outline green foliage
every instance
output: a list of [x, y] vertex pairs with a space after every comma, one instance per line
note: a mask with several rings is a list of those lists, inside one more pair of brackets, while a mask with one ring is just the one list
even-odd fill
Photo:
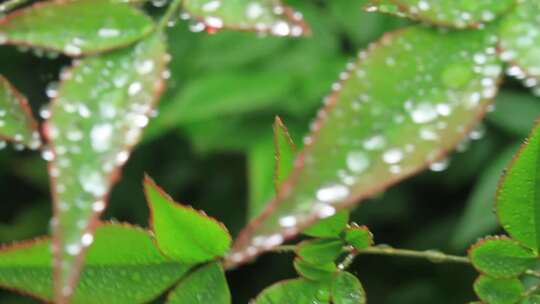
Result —
[[264, 290], [255, 300], [253, 304], [293, 303], [302, 304], [318, 304], [329, 303], [329, 287], [324, 283], [302, 279], [296, 279], [279, 282], [273, 285]]
[[504, 238], [490, 238], [480, 241], [470, 249], [469, 254], [472, 263], [480, 272], [495, 278], [509, 278], [516, 277], [533, 266], [536, 256], [532, 251], [522, 246], [518, 243], [510, 239]]
[[366, 298], [365, 292], [362, 285], [359, 281], [355, 276], [348, 272], [343, 272], [338, 274], [334, 280], [332, 288], [332, 304], [363, 304], [367, 303]]
[[522, 294], [525, 290], [523, 284], [517, 279], [495, 279], [485, 276], [481, 276], [474, 282], [474, 289], [479, 298], [489, 304], [510, 304], [517, 303], [521, 298]]
[[255, 31], [280, 36], [299, 36], [304, 34], [308, 30], [306, 25], [300, 15], [294, 13], [291, 8], [285, 7], [279, 1], [267, 0], [248, 1], [248, 0], [217, 2], [210, 2], [206, 0], [188, 0], [183, 3], [185, 10], [190, 14], [199, 22], [195, 26], [197, 31], [201, 31], [205, 30], [212, 32], [222, 28], [245, 31]]
[[231, 241], [231, 237], [226, 229], [222, 224], [211, 218], [189, 207], [183, 206], [175, 202], [147, 176], [144, 183], [145, 192], [151, 213], [152, 230], [154, 231], [159, 248], [168, 256], [178, 261], [191, 264], [205, 262], [224, 255], [229, 248]]
[[539, 198], [540, 184], [539, 176], [540, 166], [540, 128], [536, 126], [533, 132], [518, 154], [513, 162], [510, 166], [502, 180], [498, 191], [496, 208], [499, 219], [503, 227], [514, 239], [538, 253], [540, 246], [540, 216], [539, 211], [540, 202]]
[[298, 247], [297, 251], [297, 255], [307, 262], [314, 264], [322, 264], [332, 262], [342, 253], [344, 244], [341, 240], [329, 239], [321, 239], [317, 240], [314, 240], [302, 242]]
[[303, 277], [310, 280], [317, 281], [324, 281], [328, 280], [333, 277], [338, 270], [334, 262], [330, 262], [314, 264], [306, 261], [301, 258], [296, 258], [294, 261], [294, 267], [298, 274]]
[[[502, 66], [496, 56], [492, 27], [478, 30], [443, 32], [419, 26], [408, 28], [383, 38], [367, 52], [361, 52], [359, 63], [348, 65], [348, 71], [341, 75], [345, 82], [335, 86], [335, 91], [327, 100], [328, 107], [322, 110], [304, 149], [298, 156], [297, 168], [291, 175], [292, 190], [273, 203], [273, 212], [255, 220], [255, 226], [250, 228], [242, 238], [242, 250], [254, 245], [251, 241], [256, 238], [282, 232], [291, 227], [280, 227], [283, 218], [298, 217], [298, 226], [333, 214], [333, 209], [350, 206], [362, 199], [384, 190], [389, 186], [439, 160], [463, 138], [465, 130], [475, 124], [495, 95]], [[332, 157], [328, 157], [328, 150], [332, 150]]]
[[286, 127], [281, 119], [276, 116], [273, 127], [276, 165], [275, 164], [275, 169], [274, 184], [276, 196], [280, 197], [282, 185], [293, 170], [295, 155], [296, 157], [296, 147]]
[[373, 240], [373, 236], [366, 226], [359, 227], [354, 226], [344, 231], [344, 237], [345, 241], [351, 245], [357, 250], [361, 250], [369, 247], [373, 245], [374, 241]]
[[322, 237], [320, 238], [329, 237], [338, 237], [340, 234], [346, 227], [349, 220], [349, 212], [345, 210], [339, 212], [332, 216], [324, 219], [309, 227], [303, 231], [304, 234], [313, 237]]
[[540, 4], [536, 1], [523, 1], [516, 9], [505, 18], [502, 23], [500, 32], [502, 53], [501, 57], [513, 64], [517, 64], [511, 74], [520, 78], [527, 76], [537, 77], [540, 76], [540, 67], [539, 63], [540, 57], [540, 36], [536, 34], [535, 30], [540, 25], [540, 21], [537, 17], [540, 12]]
[[383, 7], [380, 9], [384, 12], [395, 13], [399, 9], [399, 15], [403, 15], [416, 20], [425, 21], [432, 24], [459, 28], [470, 27], [477, 27], [481, 24], [492, 21], [500, 15], [509, 11], [515, 4], [515, 0], [488, 0], [466, 1], [444, 0], [373, 0], [374, 7], [378, 9], [379, 2]]
[[[117, 224], [108, 224], [97, 228], [94, 245], [88, 250], [84, 270], [81, 275], [80, 282], [77, 286], [72, 302], [76, 304], [93, 303], [141, 303], [149, 301], [155, 298], [181, 277], [188, 269], [187, 265], [172, 261], [162, 255], [154, 244], [153, 240], [146, 231], [128, 226]], [[3, 247], [0, 251], [0, 285], [7, 288], [14, 289], [47, 301], [52, 301], [53, 296], [51, 240], [47, 239], [38, 240], [19, 243]]]
[[58, 256], [54, 263], [70, 265], [58, 269], [58, 278], [63, 286], [68, 286], [76, 281], [81, 255], [89, 244], [82, 244], [81, 239], [84, 234], [91, 234], [98, 215], [105, 209], [107, 196], [111, 186], [118, 178], [118, 170], [127, 160], [130, 154], [130, 149], [138, 142], [142, 129], [148, 122], [148, 116], [163, 86], [161, 75], [165, 64], [165, 46], [161, 34], [154, 34], [130, 48], [126, 48], [97, 57], [88, 57], [75, 64], [72, 69], [66, 72], [58, 90], [58, 95], [51, 105], [51, 116], [47, 123], [47, 135], [51, 148], [52, 158], [49, 168], [49, 172], [53, 185], [56, 224], [54, 228]]
[[195, 269], [183, 278], [180, 282], [169, 294], [167, 303], [174, 304], [174, 303], [183, 304], [204, 304], [208, 303], [223, 304], [231, 304], [231, 296], [223, 270], [220, 264], [216, 262], [213, 262]]
[[[153, 28], [152, 20], [141, 12], [125, 4], [115, 3], [109, 0], [80, 0], [76, 1], [51, 1], [35, 5], [17, 12], [11, 15], [0, 22], [0, 34], [2, 41], [12, 44], [29, 46], [59, 52], [72, 56], [79, 56], [83, 54], [92, 54], [126, 46], [140, 39], [149, 33]], [[103, 18], [103, 12], [107, 12], [107, 18]]]
[[0, 75], [0, 115], [0, 138], [23, 144], [33, 149], [38, 148], [41, 144], [37, 130], [37, 123], [33, 117], [27, 99], [22, 96], [4, 77]]

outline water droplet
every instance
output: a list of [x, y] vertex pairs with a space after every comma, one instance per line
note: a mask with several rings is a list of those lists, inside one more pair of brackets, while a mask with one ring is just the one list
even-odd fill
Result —
[[370, 162], [368, 157], [366, 153], [359, 151], [352, 151], [347, 155], [347, 159], [346, 160], [348, 169], [353, 172], [357, 174], [364, 172], [369, 166]]
[[387, 150], [383, 155], [383, 159], [386, 163], [391, 164], [395, 164], [401, 162], [404, 156], [404, 155], [403, 151], [399, 148], [394, 148]]
[[333, 203], [338, 202], [344, 199], [348, 196], [350, 191], [346, 186], [339, 184], [331, 184], [324, 186], [317, 190], [316, 195], [317, 199], [321, 202], [329, 203]]

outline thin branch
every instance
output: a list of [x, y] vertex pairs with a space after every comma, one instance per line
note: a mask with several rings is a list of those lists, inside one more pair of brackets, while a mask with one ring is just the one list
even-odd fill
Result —
[[528, 297], [536, 293], [540, 288], [540, 284], [535, 284], [537, 285], [534, 285], [529, 288], [524, 292], [523, 297]]
[[442, 252], [434, 250], [419, 251], [404, 249], [399, 249], [384, 245], [379, 245], [371, 247], [358, 251], [358, 255], [359, 254], [383, 255], [404, 257], [425, 259], [431, 262], [436, 263], [455, 263], [470, 264], [470, 260], [466, 257], [446, 254]]
[[30, 0], [10, 0], [0, 4], [0, 15], [4, 13], [6, 13], [16, 8], [17, 7], [22, 5], [28, 2]]

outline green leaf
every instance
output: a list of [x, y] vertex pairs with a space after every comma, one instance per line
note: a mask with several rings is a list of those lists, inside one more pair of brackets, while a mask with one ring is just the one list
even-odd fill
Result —
[[79, 269], [85, 249], [89, 244], [83, 241], [83, 235], [92, 235], [93, 229], [100, 213], [105, 209], [108, 195], [113, 183], [118, 179], [120, 167], [127, 161], [131, 149], [138, 141], [143, 127], [147, 124], [152, 108], [164, 86], [161, 75], [165, 65], [165, 47], [161, 34], [156, 34], [131, 47], [102, 55], [98, 57], [88, 57], [75, 64], [72, 69], [63, 74], [57, 97], [51, 104], [51, 117], [44, 128], [51, 146], [52, 161], [49, 166], [55, 208], [53, 230], [57, 255], [55, 259], [57, 287], [69, 289], [77, 280]]
[[520, 139], [528, 135], [535, 121], [540, 115], [540, 103], [537, 97], [531, 94], [510, 91], [502, 91], [496, 98], [496, 106], [494, 111], [488, 113], [487, 118], [488, 122], [504, 131], [506, 131], [512, 135], [517, 135]]
[[363, 304], [367, 303], [366, 296], [365, 292], [361, 283], [355, 276], [348, 272], [340, 272], [334, 280], [332, 288], [332, 304]]
[[374, 0], [375, 7], [371, 10], [380, 10], [387, 13], [398, 14], [395, 10], [399, 10], [399, 14], [403, 15], [415, 20], [424, 21], [436, 25], [460, 28], [471, 27], [478, 27], [484, 23], [492, 21], [501, 15], [509, 11], [515, 4], [515, 0], [481, 0], [471, 1], [441, 0], [386, 0], [380, 1]]
[[322, 264], [332, 262], [342, 253], [344, 244], [341, 240], [331, 239], [316, 239], [318, 240], [305, 241], [299, 244], [296, 253], [300, 257], [305, 261], [312, 264]]
[[315, 224], [309, 227], [303, 231], [303, 234], [314, 237], [338, 237], [345, 228], [346, 228], [349, 221], [349, 213], [347, 210], [343, 210], [330, 217], [323, 219]]
[[35, 149], [40, 148], [41, 142], [38, 131], [38, 125], [33, 117], [31, 109], [26, 98], [19, 93], [9, 82], [9, 81], [0, 74], [0, 139], [13, 141], [17, 143], [23, 144], [30, 148]]
[[167, 303], [174, 304], [174, 303], [183, 304], [205, 304], [209, 303], [222, 304], [226, 304], [231, 303], [231, 296], [224, 272], [221, 266], [218, 262], [214, 262], [197, 268], [183, 278], [180, 282], [169, 294]]
[[497, 195], [496, 209], [500, 222], [505, 230], [516, 240], [537, 252], [540, 248], [540, 136], [540, 124], [537, 124], [528, 140], [523, 146], [509, 167], [505, 175], [501, 180]]
[[277, 36], [300, 36], [309, 33], [309, 28], [305, 23], [301, 14], [296, 12], [292, 8], [282, 5], [279, 0], [258, 0], [254, 1], [248, 0], [215, 2], [211, 2], [204, 0], [185, 0], [183, 4], [185, 11], [190, 14], [193, 21], [191, 28], [194, 31], [205, 31], [213, 33], [221, 29], [227, 29], [243, 31], [253, 31], [261, 33], [266, 33]]
[[519, 303], [524, 304], [540, 304], [540, 295], [533, 295], [521, 302]]
[[[96, 231], [94, 246], [89, 249], [85, 262], [85, 267], [72, 299], [73, 304], [110, 303], [127, 304], [148, 302], [163, 292], [183, 275], [189, 269], [187, 265], [168, 260], [159, 252], [150, 236], [146, 231], [118, 224], [100, 226]], [[19, 243], [3, 247], [0, 251], [0, 286], [34, 296], [45, 301], [52, 301], [53, 295], [51, 242], [48, 238], [39, 240]]]
[[296, 147], [286, 127], [280, 118], [276, 115], [273, 126], [275, 157], [275, 167], [274, 184], [276, 196], [280, 196], [282, 185], [293, 169], [294, 161], [296, 154]]
[[28, 46], [61, 52], [67, 55], [74, 56], [93, 54], [116, 48], [123, 47], [141, 39], [152, 31], [153, 23], [151, 19], [138, 10], [126, 4], [113, 3], [109, 0], [80, 0], [76, 1], [49, 1], [37, 4], [10, 14], [0, 22], [0, 39], [3, 43]]
[[288, 280], [277, 283], [267, 288], [260, 293], [254, 301], [254, 304], [269, 304], [284, 303], [307, 304], [330, 304], [330, 301], [328, 300], [329, 288], [326, 283], [316, 282], [303, 279], [295, 279], [293, 280]]
[[317, 281], [324, 281], [329, 279], [333, 277], [338, 270], [336, 265], [332, 262], [313, 264], [306, 261], [301, 258], [295, 258], [294, 263], [294, 267], [298, 274], [307, 279]]
[[345, 241], [354, 247], [355, 249], [360, 250], [367, 248], [373, 245], [374, 241], [373, 240], [373, 235], [366, 226], [361, 226], [359, 227], [351, 227], [345, 231]]
[[478, 238], [484, 236], [497, 230], [499, 226], [495, 213], [492, 211], [498, 184], [503, 171], [514, 155], [519, 148], [519, 144], [511, 144], [496, 157], [481, 173], [477, 181], [473, 191], [466, 203], [466, 208], [457, 226], [456, 230], [453, 234], [453, 239], [451, 243], [457, 248], [462, 249], [467, 247]]
[[272, 245], [280, 243], [275, 235], [283, 235], [283, 240], [292, 236], [291, 227], [281, 227], [280, 219], [293, 216], [297, 218], [297, 226], [301, 229], [319, 219], [333, 215], [337, 209], [351, 207], [360, 201], [383, 191], [395, 183], [423, 170], [431, 164], [444, 158], [467, 134], [482, 116], [497, 91], [497, 85], [502, 68], [496, 54], [493, 28], [474, 30], [441, 32], [436, 29], [418, 26], [409, 28], [387, 35], [367, 52], [359, 52], [360, 61], [355, 64], [349, 64], [347, 72], [341, 75], [342, 82], [334, 85], [334, 91], [326, 100], [327, 107], [323, 108], [313, 124], [313, 131], [307, 139], [305, 149], [299, 153], [295, 170], [286, 184], [291, 190], [280, 199], [272, 202], [268, 209], [273, 210], [253, 220], [251, 225], [239, 237], [234, 249], [238, 260], [248, 247], [253, 254], [253, 245], [261, 251], [268, 250], [268, 244], [257, 246], [253, 243], [253, 239], [270, 238]]
[[178, 204], [160, 188], [146, 175], [144, 183], [144, 187], [147, 201], [151, 210], [151, 223], [156, 239], [159, 248], [168, 256], [179, 261], [192, 264], [205, 262], [224, 255], [229, 248], [231, 241], [231, 237], [225, 227], [217, 221], [189, 207]]
[[476, 293], [481, 300], [489, 304], [513, 304], [518, 302], [521, 298], [521, 296], [525, 289], [522, 283], [517, 279], [494, 279], [487, 276], [480, 276], [475, 282], [473, 287]]
[[540, 77], [540, 36], [535, 32], [540, 25], [540, 21], [537, 17], [540, 13], [540, 4], [536, 1], [521, 1], [517, 8], [503, 20], [500, 32], [500, 46], [502, 49], [501, 58], [517, 66], [509, 70], [511, 75], [521, 77], [527, 76]]
[[471, 247], [469, 254], [470, 259], [476, 269], [480, 272], [495, 278], [509, 278], [516, 277], [523, 273], [526, 269], [532, 267], [536, 259], [536, 255], [529, 249], [522, 246], [514, 240], [503, 237], [498, 237], [494, 238], [489, 238], [481, 240]]
[[253, 144], [247, 153], [248, 172], [249, 192], [249, 201], [248, 218], [252, 218], [260, 214], [264, 208], [267, 202], [271, 200], [275, 194], [275, 188], [272, 181], [274, 176], [276, 163], [270, 152], [274, 147], [274, 142], [272, 136], [264, 136], [262, 139]]

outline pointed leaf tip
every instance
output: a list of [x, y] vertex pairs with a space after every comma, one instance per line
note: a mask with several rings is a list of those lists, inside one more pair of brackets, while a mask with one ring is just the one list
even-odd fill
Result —
[[154, 182], [150, 177], [146, 176], [144, 183], [145, 195], [151, 211], [151, 225], [155, 235], [158, 246], [166, 255], [174, 259], [185, 263], [194, 264], [208, 261], [223, 256], [229, 249], [231, 242], [231, 237], [223, 224], [190, 207], [184, 206], [177, 203]]
[[109, 191], [120, 176], [120, 169], [130, 156], [131, 150], [139, 141], [143, 129], [147, 124], [152, 110], [164, 87], [162, 73], [166, 64], [166, 49], [162, 35], [157, 32], [131, 47], [92, 57], [87, 57], [75, 63], [71, 70], [64, 74], [58, 90], [58, 95], [50, 105], [51, 117], [45, 127], [52, 155], [49, 165], [49, 170], [54, 206], [53, 233], [55, 253], [55, 280], [57, 297], [56, 302], [63, 303], [67, 301], [75, 287], [86, 249], [91, 245], [93, 232], [98, 222], [99, 215], [106, 209]]
[[[235, 264], [253, 259], [254, 248], [258, 249], [255, 255], [281, 243], [316, 221], [333, 215], [340, 209], [352, 206], [425, 169], [441, 160], [465, 138], [483, 116], [497, 91], [503, 66], [497, 57], [495, 28], [489, 25], [480, 30], [452, 31], [445, 32], [421, 26], [413, 26], [384, 36], [379, 42], [360, 52], [358, 62], [348, 64], [346, 72], [342, 73], [313, 124], [311, 134], [305, 138], [305, 148], [298, 155], [294, 169], [284, 186], [290, 190], [271, 202], [259, 217], [253, 220], [237, 239], [234, 249]], [[442, 53], [445, 61], [439, 60]]]
[[34, 118], [30, 107], [26, 98], [16, 90], [14, 86], [4, 77], [0, 74], [0, 139], [12, 141], [15, 143], [22, 144], [32, 149], [38, 149], [41, 145], [41, 141], [38, 129], [38, 123]]
[[292, 171], [294, 166], [294, 160], [296, 156], [296, 147], [290, 134], [287, 128], [279, 116], [276, 116], [274, 121], [273, 128], [275, 161], [274, 184], [276, 196], [280, 196], [282, 191], [282, 186], [284, 182], [288, 177]]

